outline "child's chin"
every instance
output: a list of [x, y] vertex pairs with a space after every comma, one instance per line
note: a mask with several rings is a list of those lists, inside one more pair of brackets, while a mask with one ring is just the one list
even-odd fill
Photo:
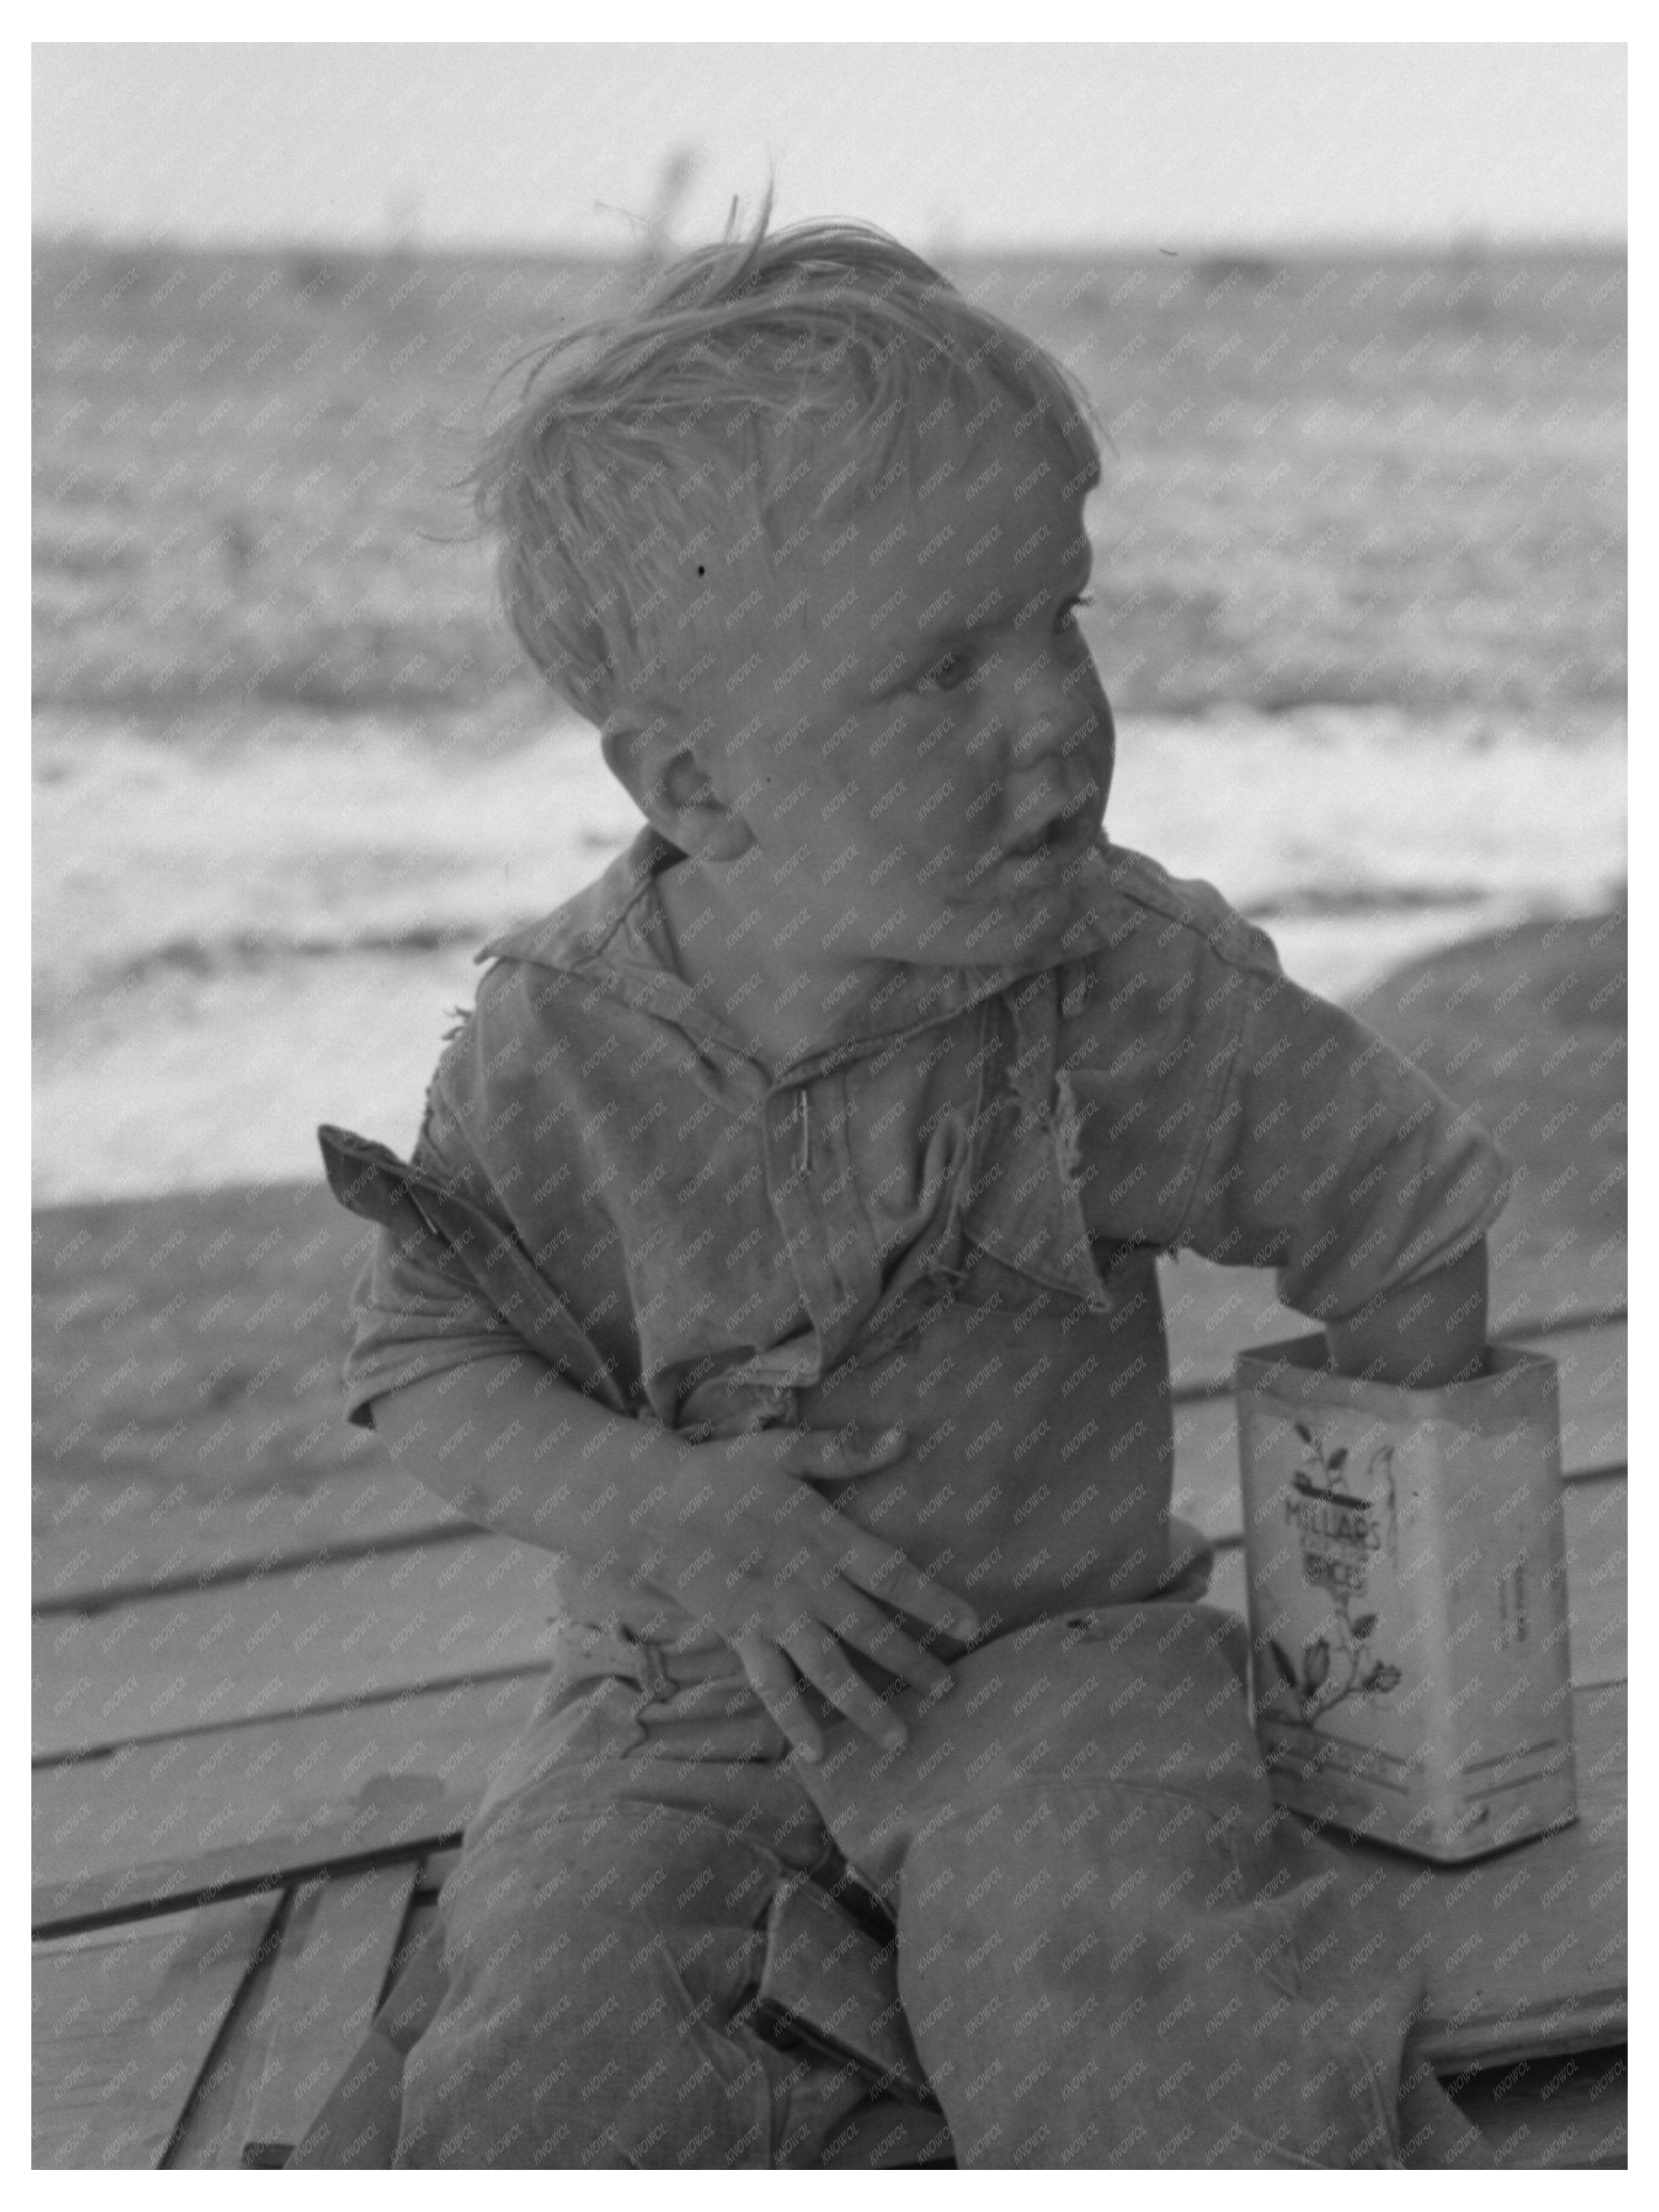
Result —
[[1052, 871], [1029, 883], [1014, 887], [997, 902], [1002, 910], [995, 926], [975, 935], [973, 951], [964, 957], [976, 964], [1047, 966], [1077, 954], [1088, 933], [1095, 904], [1091, 887], [1079, 879], [1075, 866], [1067, 878]]

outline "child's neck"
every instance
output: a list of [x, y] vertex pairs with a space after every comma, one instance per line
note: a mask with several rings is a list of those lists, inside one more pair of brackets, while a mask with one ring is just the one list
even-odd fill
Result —
[[655, 879], [676, 967], [711, 1012], [773, 1069], [848, 1031], [894, 972], [892, 962], [836, 963], [824, 960], [821, 946], [811, 941], [811, 921], [769, 912], [762, 921], [750, 918], [772, 903], [746, 896], [746, 878], [735, 871], [711, 872], [687, 857], [663, 869]]

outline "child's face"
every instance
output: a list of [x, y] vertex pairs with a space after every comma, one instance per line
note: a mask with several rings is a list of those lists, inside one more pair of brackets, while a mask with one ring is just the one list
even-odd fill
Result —
[[709, 717], [717, 738], [697, 755], [725, 806], [741, 817], [759, 852], [746, 852], [741, 897], [774, 940], [789, 932], [790, 959], [845, 968], [871, 958], [938, 964], [1048, 964], [1064, 955], [1101, 887], [1101, 865], [1095, 845], [1113, 775], [1114, 735], [1110, 708], [1074, 613], [1090, 573], [1082, 487], [1066, 488], [1069, 466], [1057, 441], [1001, 435], [995, 422], [975, 436], [955, 426], [929, 439], [919, 473], [808, 537], [778, 565], [772, 592], [730, 624], [729, 647], [680, 703], [688, 728]]

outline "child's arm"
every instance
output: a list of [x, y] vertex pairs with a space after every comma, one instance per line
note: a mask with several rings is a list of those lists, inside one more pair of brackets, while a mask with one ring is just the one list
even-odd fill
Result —
[[1479, 1375], [1484, 1364], [1487, 1303], [1487, 1254], [1484, 1237], [1452, 1262], [1375, 1299], [1358, 1314], [1327, 1322], [1327, 1336], [1333, 1364], [1351, 1375], [1418, 1389], [1433, 1389]]
[[[1485, 1326], [1485, 1234], [1508, 1194], [1507, 1167], [1488, 1131], [1358, 1018], [1285, 978], [1268, 941], [1230, 913], [1206, 886], [1152, 886], [1154, 916], [1187, 897], [1202, 935], [1174, 921], [1133, 931], [1087, 995], [1077, 988], [1078, 1015], [1061, 1037], [1071, 1100], [1080, 1121], [1087, 1222], [1096, 1240], [1192, 1249], [1218, 1263], [1276, 1269], [1280, 1303], [1322, 1323], [1337, 1367], [1399, 1385], [1434, 1388], [1482, 1371]], [[1134, 888], [1148, 866], [1131, 859], [1124, 871]]]
[[895, 1611], [965, 1641], [979, 1632], [972, 1608], [880, 1538], [849, 1522], [810, 1488], [811, 1477], [847, 1478], [889, 1464], [906, 1448], [902, 1433], [771, 1429], [694, 1444], [650, 1419], [618, 1417], [562, 1381], [545, 1362], [527, 1353], [484, 1358], [387, 1392], [375, 1401], [375, 1427], [417, 1479], [467, 1516], [520, 1541], [633, 1570], [634, 1579], [710, 1623], [738, 1654], [753, 1688], [790, 1740], [811, 1759], [822, 1755], [823, 1733], [801, 1692], [803, 1680], [877, 1741], [902, 1744], [902, 1725], [850, 1664], [844, 1644], [928, 1692], [949, 1687], [948, 1669], [896, 1625]]

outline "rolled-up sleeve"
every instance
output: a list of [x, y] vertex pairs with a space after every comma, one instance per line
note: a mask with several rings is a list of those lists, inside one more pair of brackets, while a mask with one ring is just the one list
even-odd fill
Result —
[[479, 1295], [467, 1274], [435, 1239], [403, 1238], [383, 1225], [353, 1290], [351, 1316], [355, 1335], [344, 1367], [347, 1418], [357, 1425], [373, 1427], [372, 1402], [386, 1393], [485, 1358], [526, 1352], [523, 1341]]
[[1234, 1058], [1220, 1092], [1176, 1242], [1223, 1263], [1276, 1267], [1282, 1302], [1320, 1321], [1351, 1316], [1370, 1302], [1465, 1253], [1497, 1218], [1509, 1192], [1509, 1172], [1492, 1138], [1473, 1111], [1458, 1106], [1392, 1047], [1345, 1011], [1317, 998], [1263, 962], [1246, 979]]

